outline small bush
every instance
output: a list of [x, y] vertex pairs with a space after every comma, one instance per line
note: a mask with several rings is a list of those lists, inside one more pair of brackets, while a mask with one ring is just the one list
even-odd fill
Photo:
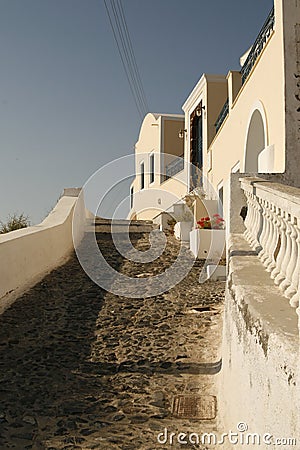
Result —
[[9, 232], [20, 229], [30, 226], [30, 222], [28, 216], [25, 216], [23, 213], [19, 215], [15, 213], [13, 214], [8, 216], [7, 222], [5, 223], [4, 224], [1, 220], [0, 223], [0, 234], [8, 233]]

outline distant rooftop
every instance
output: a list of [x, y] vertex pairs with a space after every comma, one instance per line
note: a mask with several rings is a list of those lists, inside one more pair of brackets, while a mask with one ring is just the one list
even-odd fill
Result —
[[184, 118], [184, 115], [182, 114], [175, 114], [159, 113], [150, 113], [155, 117], [156, 121], [159, 117], [169, 117], [180, 118]]

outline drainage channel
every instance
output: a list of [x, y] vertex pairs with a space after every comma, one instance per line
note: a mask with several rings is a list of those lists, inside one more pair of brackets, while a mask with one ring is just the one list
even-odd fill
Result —
[[172, 408], [172, 413], [174, 417], [182, 419], [191, 419], [208, 420], [212, 420], [216, 418], [217, 406], [217, 401], [216, 396], [210, 395], [178, 395], [174, 397]]

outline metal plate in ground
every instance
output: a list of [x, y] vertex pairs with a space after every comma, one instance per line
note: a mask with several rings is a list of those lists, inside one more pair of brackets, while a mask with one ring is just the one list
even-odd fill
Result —
[[213, 420], [216, 416], [217, 408], [217, 400], [215, 396], [208, 395], [204, 396], [188, 395], [178, 395], [174, 397], [173, 404], [172, 413], [175, 417], [185, 419]]

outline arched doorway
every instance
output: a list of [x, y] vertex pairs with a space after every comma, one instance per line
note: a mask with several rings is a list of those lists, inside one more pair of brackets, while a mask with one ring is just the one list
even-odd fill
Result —
[[244, 172], [258, 172], [258, 157], [260, 153], [267, 145], [266, 129], [265, 124], [266, 123], [264, 115], [262, 108], [255, 108], [251, 116], [248, 127], [247, 134], [245, 150], [244, 168]]

